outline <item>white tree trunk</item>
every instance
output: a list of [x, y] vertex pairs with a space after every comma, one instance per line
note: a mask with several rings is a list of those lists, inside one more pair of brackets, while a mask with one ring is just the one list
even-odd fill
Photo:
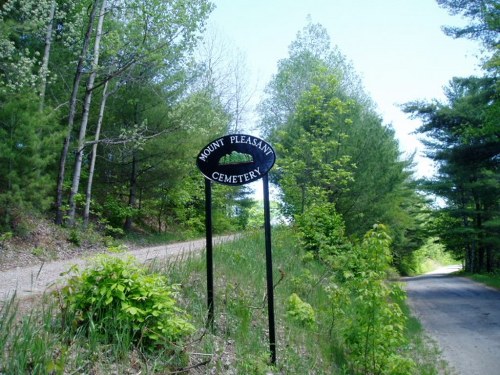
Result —
[[99, 59], [100, 45], [102, 34], [102, 28], [105, 14], [106, 0], [102, 0], [96, 33], [94, 46], [94, 50], [92, 66], [92, 70], [88, 80], [85, 94], [82, 118], [79, 135], [75, 160], [75, 164], [72, 183], [69, 200], [69, 204], [68, 219], [69, 225], [74, 225], [75, 221], [76, 206], [76, 202], [75, 198], [78, 191], [81, 174], [81, 169], [85, 144], [86, 131], [87, 127], [95, 79], [97, 75], [97, 71], [99, 64]]
[[91, 161], [90, 163], [88, 180], [86, 194], [86, 200], [83, 218], [84, 227], [88, 226], [89, 217], [91, 200], [92, 188], [96, 157], [97, 153], [97, 149], [98, 143], [100, 139], [100, 132], [101, 130], [106, 102], [108, 95], [107, 90], [109, 81], [106, 81], [103, 90], [101, 104], [98, 119], [97, 126], [94, 139], [94, 143], [92, 147]]
[[48, 68], [51, 47], [52, 41], [53, 25], [55, 12], [56, 8], [56, 2], [57, 1], [53, 0], [51, 4], [48, 23], [46, 32], [44, 53], [41, 67], [40, 71], [41, 81], [39, 91], [40, 91], [39, 95], [40, 97], [39, 110], [42, 111], [44, 107], [45, 95], [47, 82]]
[[98, 7], [95, 1], [89, 19], [81, 53], [78, 61], [71, 95], [69, 103], [69, 111], [67, 127], [59, 164], [59, 170], [57, 183], [56, 200], [55, 206], [56, 212], [55, 223], [59, 225], [63, 223], [63, 189], [65, 176], [66, 162], [69, 150], [69, 146], [73, 129], [75, 113], [76, 112], [78, 92], [82, 75], [83, 75], [83, 63], [87, 55], [94, 22]]

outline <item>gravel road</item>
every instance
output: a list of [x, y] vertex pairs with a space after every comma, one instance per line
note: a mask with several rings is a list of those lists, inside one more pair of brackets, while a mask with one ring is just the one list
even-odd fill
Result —
[[500, 292], [462, 277], [456, 277], [448, 275], [459, 268], [455, 266], [443, 268], [426, 275], [405, 279], [410, 307], [415, 315], [422, 323], [425, 330], [438, 344], [442, 352], [442, 356], [449, 364], [454, 374], [465, 375], [500, 375]]
[[[23, 298], [40, 294], [52, 286], [57, 281], [61, 280], [60, 274], [66, 271], [73, 265], [84, 267], [88, 261], [87, 258], [76, 258], [72, 259], [39, 264], [25, 267], [19, 267], [5, 271], [0, 272], [0, 301], [4, 301], [16, 292], [18, 298]], [[189, 253], [205, 249], [206, 241], [203, 239], [192, 241], [144, 248], [128, 251], [126, 253], [134, 256], [141, 262], [151, 261], [155, 259], [162, 259], [176, 257]], [[222, 236], [213, 239], [214, 244], [220, 243], [234, 239], [234, 236]], [[124, 254], [120, 253], [115, 256], [121, 256]]]

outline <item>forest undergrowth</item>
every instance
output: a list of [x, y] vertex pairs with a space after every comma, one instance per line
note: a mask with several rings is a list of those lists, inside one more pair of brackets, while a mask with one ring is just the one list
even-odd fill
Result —
[[[204, 256], [189, 255], [175, 262], [157, 261], [146, 266], [135, 264], [133, 259], [108, 260], [105, 255], [96, 259], [93, 268], [85, 270], [68, 270], [73, 277], [58, 293], [47, 295], [26, 313], [18, 314], [16, 299], [2, 305], [0, 317], [0, 345], [1, 351], [0, 374], [67, 374], [82, 373], [105, 374], [111, 373], [128, 374], [267, 374], [437, 374], [437, 354], [405, 306], [404, 293], [396, 283], [386, 281], [377, 270], [359, 274], [361, 264], [339, 273], [338, 264], [321, 261], [310, 251], [306, 251], [289, 227], [273, 231], [273, 242], [277, 360], [275, 366], [270, 363], [268, 333], [264, 239], [261, 233], [248, 234], [239, 240], [216, 247], [214, 253], [215, 295], [215, 316], [213, 330], [206, 327], [206, 268]], [[350, 252], [358, 258], [364, 253], [365, 261], [372, 263], [385, 245], [384, 228], [376, 228], [359, 244], [353, 244]]]

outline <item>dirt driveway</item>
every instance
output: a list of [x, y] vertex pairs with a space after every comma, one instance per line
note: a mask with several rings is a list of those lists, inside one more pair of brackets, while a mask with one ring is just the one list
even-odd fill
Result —
[[[15, 292], [17, 297], [22, 298], [32, 296], [43, 293], [43, 292], [61, 278], [60, 274], [66, 271], [73, 265], [84, 266], [87, 262], [87, 258], [76, 258], [74, 259], [64, 260], [23, 267], [19, 267], [0, 272], [0, 301], [4, 301]], [[143, 248], [126, 252], [136, 257], [139, 261], [144, 262], [159, 259], [177, 257], [187, 253], [203, 250], [206, 244], [205, 239], [200, 240]], [[213, 239], [214, 244], [232, 240], [236, 236], [222, 236]]]
[[422, 323], [424, 328], [428, 333], [438, 344], [442, 351], [442, 356], [449, 364], [454, 374], [467, 375], [500, 375], [500, 292], [462, 277], [454, 277], [449, 274], [458, 268], [453, 266], [444, 268], [422, 276], [405, 279], [410, 307], [415, 315]]

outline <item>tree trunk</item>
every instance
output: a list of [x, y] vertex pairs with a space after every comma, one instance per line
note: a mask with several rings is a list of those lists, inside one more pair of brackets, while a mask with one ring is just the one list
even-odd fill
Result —
[[[136, 175], [137, 173], [137, 160], [134, 152], [132, 160], [132, 167], [130, 176], [129, 197], [128, 205], [130, 208], [134, 208], [136, 203], [137, 177]], [[124, 225], [124, 230], [127, 231], [131, 230], [133, 222], [132, 215], [127, 215]]]
[[475, 209], [475, 224], [478, 241], [478, 272], [482, 272], [485, 268], [486, 261], [485, 260], [486, 253], [485, 249], [484, 238], [482, 231], [482, 207], [480, 198], [474, 193]]
[[106, 0], [102, 0], [96, 33], [94, 48], [94, 56], [92, 64], [92, 71], [89, 77], [85, 94], [83, 111], [75, 160], [75, 165], [73, 173], [73, 177], [69, 200], [68, 222], [70, 226], [75, 224], [76, 202], [75, 198], [78, 191], [81, 174], [81, 169], [85, 144], [86, 130], [87, 128], [91, 102], [95, 79], [97, 75], [97, 70], [99, 62], [99, 56], [100, 44], [102, 33], [102, 29], [105, 12]]
[[81, 53], [78, 60], [72, 91], [69, 103], [69, 111], [67, 128], [60, 159], [58, 177], [57, 181], [56, 200], [55, 206], [56, 212], [55, 223], [59, 225], [63, 223], [63, 211], [62, 207], [63, 195], [63, 188], [65, 177], [65, 171], [72, 131], [73, 131], [74, 119], [76, 111], [78, 91], [82, 75], [83, 75], [83, 63], [87, 54], [94, 22], [98, 6], [98, 2], [96, 0], [93, 5], [89, 19]]
[[495, 267], [494, 264], [493, 250], [490, 245], [489, 245], [486, 251], [487, 252], [486, 267], [486, 271], [489, 272], [493, 272]]
[[47, 27], [45, 39], [45, 45], [44, 52], [41, 69], [40, 68], [41, 81], [39, 91], [40, 91], [39, 95], [40, 97], [39, 110], [42, 111], [44, 107], [45, 95], [47, 83], [48, 66], [50, 54], [52, 39], [53, 25], [54, 17], [56, 6], [56, 0], [52, 0], [51, 7], [49, 15], [49, 21]]
[[91, 160], [89, 170], [89, 174], [86, 193], [86, 200], [83, 218], [84, 227], [88, 226], [90, 208], [93, 179], [97, 152], [97, 148], [100, 137], [100, 132], [101, 130], [106, 102], [108, 96], [107, 91], [109, 81], [106, 81], [103, 90], [101, 103], [95, 136], [94, 141], [92, 148]]

